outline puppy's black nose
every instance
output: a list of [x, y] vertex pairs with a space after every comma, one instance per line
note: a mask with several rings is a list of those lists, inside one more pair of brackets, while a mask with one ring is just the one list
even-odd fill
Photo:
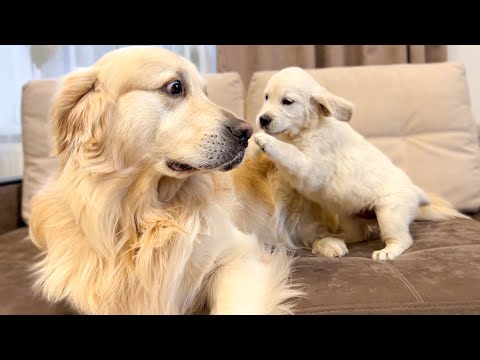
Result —
[[261, 126], [264, 127], [268, 125], [272, 120], [272, 118], [271, 118], [267, 115], [263, 115], [259, 118]]
[[253, 132], [253, 128], [248, 122], [241, 120], [239, 120], [227, 125], [227, 127], [231, 133], [233, 135], [238, 139], [239, 139], [242, 145], [246, 147], [248, 144], [248, 139], [252, 136]]

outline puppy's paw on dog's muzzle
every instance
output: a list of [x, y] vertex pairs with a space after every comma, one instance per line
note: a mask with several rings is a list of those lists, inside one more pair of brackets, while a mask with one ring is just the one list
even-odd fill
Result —
[[266, 133], [261, 132], [256, 134], [255, 133], [254, 140], [259, 147], [260, 147], [263, 152], [268, 152], [267, 146], [271, 145], [274, 140], [274, 138]]

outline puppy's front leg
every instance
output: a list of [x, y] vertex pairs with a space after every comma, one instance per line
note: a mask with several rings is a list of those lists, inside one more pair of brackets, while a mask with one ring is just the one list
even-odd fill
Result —
[[254, 135], [254, 139], [257, 144], [276, 164], [280, 165], [293, 175], [298, 175], [301, 171], [302, 173], [308, 168], [309, 164], [306, 158], [305, 154], [293, 145], [281, 141], [272, 136], [262, 132], [261, 132]]

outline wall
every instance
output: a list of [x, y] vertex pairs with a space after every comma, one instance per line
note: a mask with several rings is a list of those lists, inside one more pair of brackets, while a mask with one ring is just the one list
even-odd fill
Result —
[[[15, 141], [19, 141], [19, 136], [21, 129], [20, 115], [22, 86], [27, 80], [31, 79], [32, 73], [32, 66], [29, 57], [29, 50], [28, 46], [22, 45], [0, 45], [0, 143]], [[18, 135], [12, 140], [12, 135]]]
[[474, 117], [477, 123], [480, 124], [480, 45], [448, 45], [448, 60], [462, 62], [466, 68], [467, 79], [470, 91], [470, 96]]

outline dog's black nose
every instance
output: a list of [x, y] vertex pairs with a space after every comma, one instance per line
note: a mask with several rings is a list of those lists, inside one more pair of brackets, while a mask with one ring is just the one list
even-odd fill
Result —
[[248, 122], [241, 120], [239, 120], [227, 125], [227, 127], [231, 133], [233, 135], [237, 138], [239, 139], [243, 146], [247, 146], [248, 142], [248, 139], [252, 136], [253, 132], [253, 128]]
[[271, 118], [267, 115], [263, 115], [259, 118], [261, 126], [264, 127], [268, 125], [272, 120], [272, 118]]

